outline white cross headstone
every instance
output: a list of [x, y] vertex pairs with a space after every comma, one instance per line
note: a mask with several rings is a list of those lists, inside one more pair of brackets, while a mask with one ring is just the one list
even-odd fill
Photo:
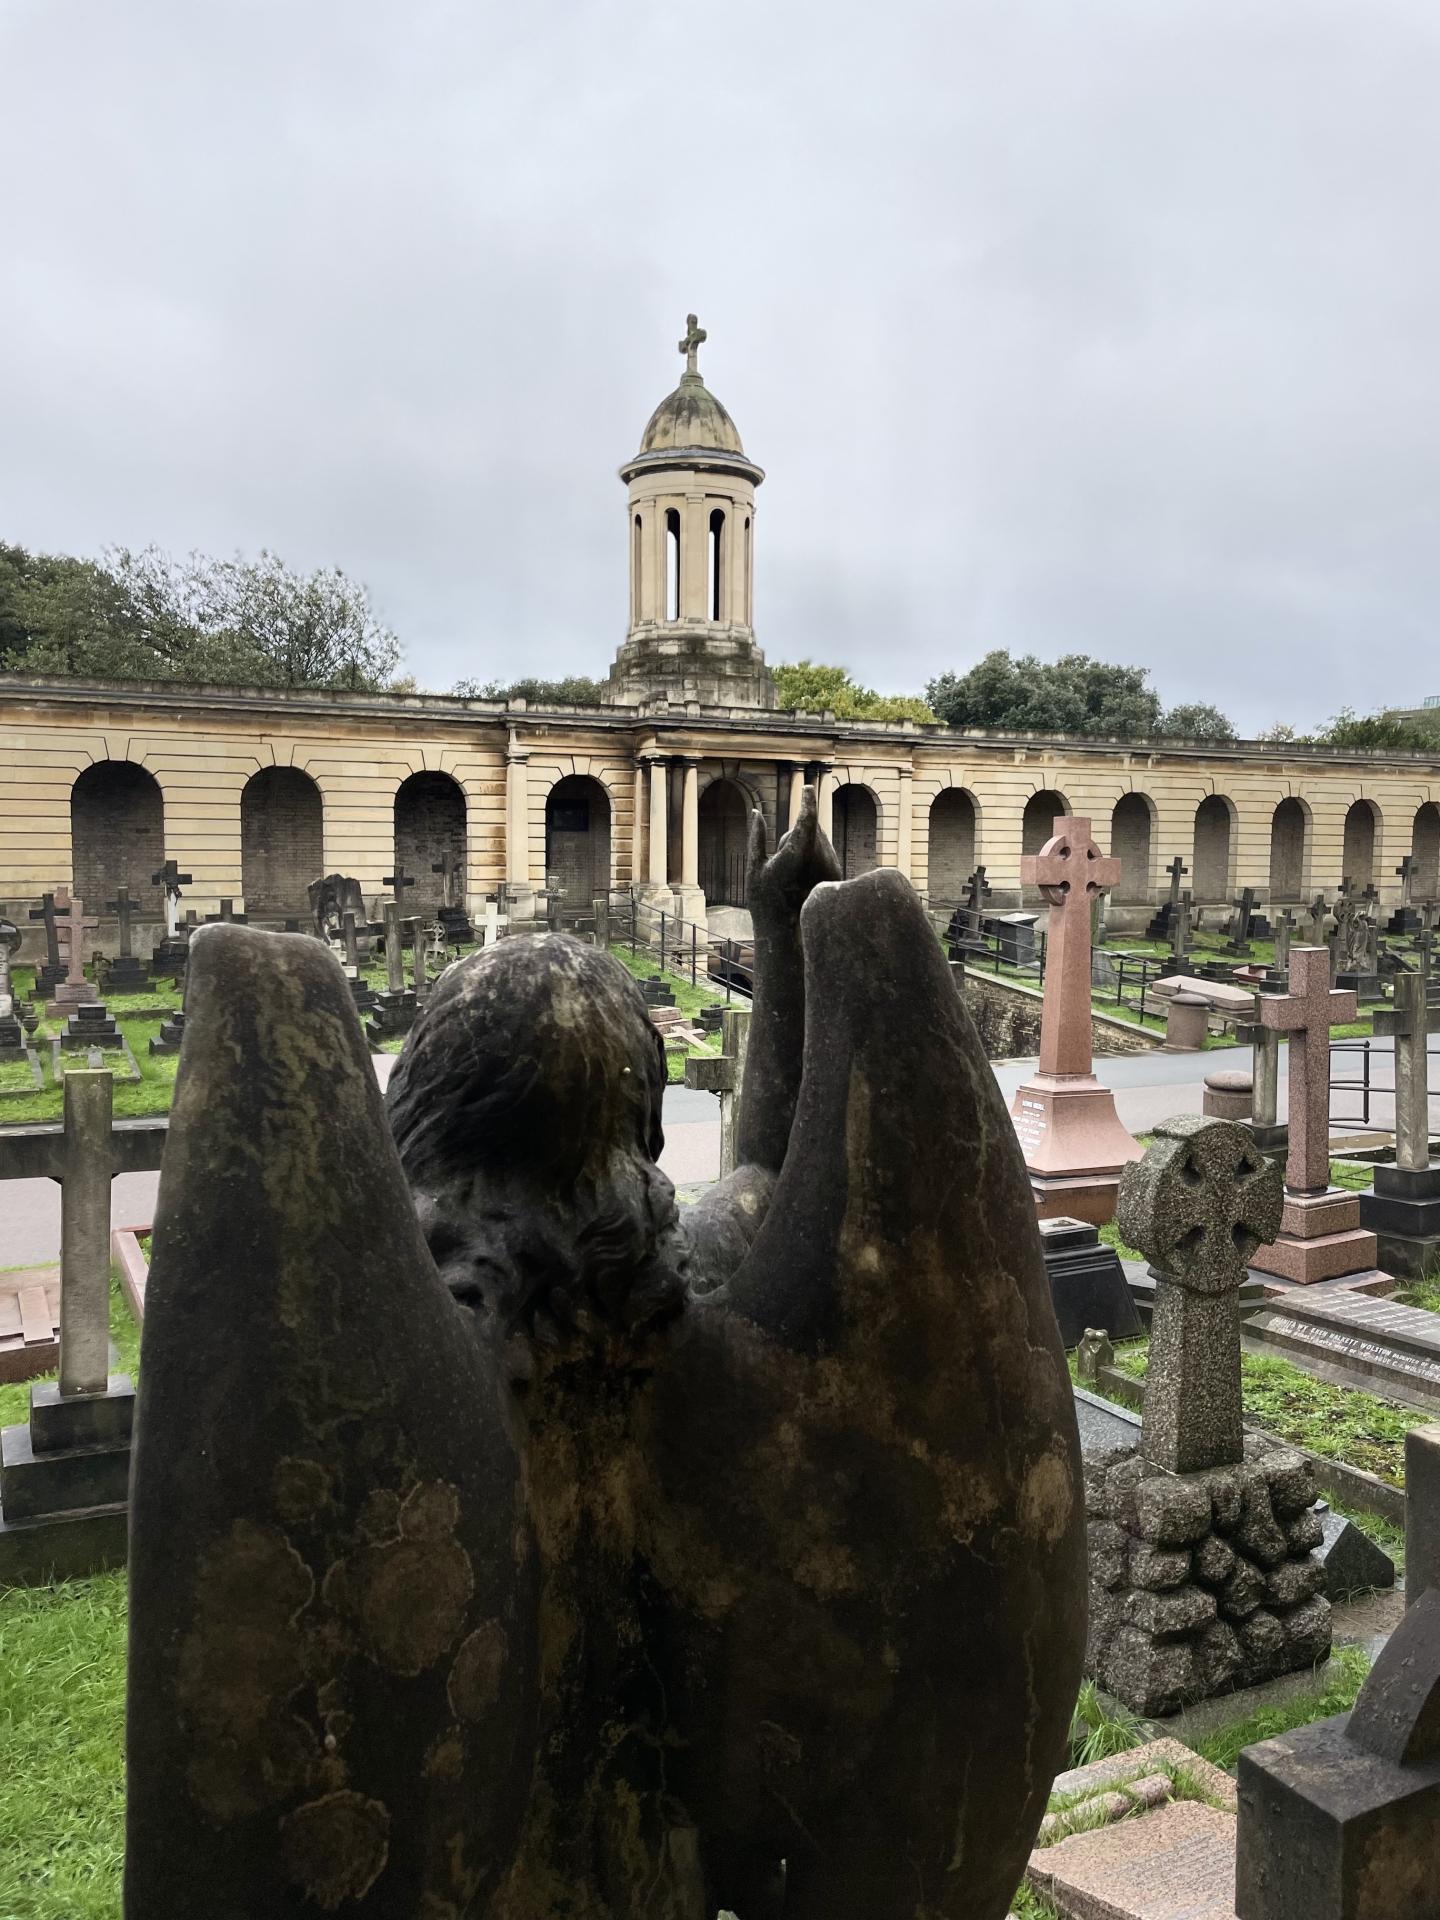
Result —
[[509, 925], [509, 914], [501, 914], [497, 900], [491, 899], [486, 902], [483, 930], [482, 947], [487, 948], [496, 943], [500, 936], [500, 929]]

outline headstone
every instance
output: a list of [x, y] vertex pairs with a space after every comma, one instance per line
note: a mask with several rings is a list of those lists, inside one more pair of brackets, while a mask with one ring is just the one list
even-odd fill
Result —
[[1170, 955], [1172, 963], [1177, 971], [1183, 971], [1186, 967], [1192, 944], [1192, 898], [1189, 891], [1185, 889], [1175, 907], [1170, 927]]
[[725, 1008], [722, 1027], [722, 1049], [719, 1055], [691, 1054], [685, 1062], [685, 1084], [688, 1088], [716, 1093], [720, 1100], [720, 1163], [719, 1176], [722, 1180], [737, 1169], [737, 1146], [746, 1062], [749, 1044], [751, 1008]]
[[1260, 1024], [1289, 1037], [1289, 1129], [1284, 1210], [1278, 1239], [1258, 1250], [1251, 1264], [1258, 1270], [1301, 1284], [1376, 1270], [1375, 1234], [1359, 1226], [1359, 1196], [1329, 1185], [1330, 1026], [1355, 1019], [1356, 994], [1331, 988], [1329, 956], [1320, 948], [1296, 947], [1290, 952], [1289, 993], [1259, 995]]
[[1174, 922], [1180, 910], [1182, 895], [1182, 880], [1190, 871], [1178, 854], [1169, 864], [1167, 871], [1170, 881], [1168, 899], [1152, 919], [1146, 930], [1146, 938], [1157, 941], [1173, 940]]
[[1329, 907], [1323, 893], [1317, 895], [1308, 910], [1309, 928], [1309, 944], [1319, 947], [1325, 945], [1325, 927], [1329, 912]]
[[122, 884], [117, 889], [117, 898], [106, 905], [106, 911], [116, 916], [118, 927], [118, 955], [107, 963], [105, 973], [106, 992], [128, 993], [141, 991], [149, 984], [150, 968], [133, 953], [132, 918], [136, 903], [131, 900], [127, 887]]
[[79, 1004], [96, 1000], [96, 990], [84, 973], [85, 937], [98, 923], [95, 917], [85, 915], [82, 901], [71, 898], [66, 887], [57, 888], [53, 897], [56, 917], [56, 929], [62, 943], [66, 965], [65, 976], [55, 988], [47, 1009], [50, 1019], [64, 1019]]
[[1256, 1151], [1247, 1129], [1238, 1123], [1187, 1116], [1163, 1123], [1142, 1161], [1124, 1172], [1116, 1217], [1121, 1236], [1150, 1257], [1156, 1286], [1140, 1445], [1087, 1456], [1091, 1643], [1086, 1667], [1115, 1697], [1142, 1714], [1170, 1713], [1196, 1700], [1312, 1664], [1330, 1649], [1330, 1611], [1314, 1550], [1323, 1537], [1310, 1464], [1300, 1455], [1242, 1427], [1238, 1297], [1252, 1248], [1273, 1230], [1282, 1206], [1280, 1170]]
[[1011, 1109], [1041, 1218], [1069, 1215], [1103, 1226], [1112, 1216], [1121, 1171], [1141, 1150], [1117, 1118], [1113, 1094], [1094, 1077], [1092, 1064], [1090, 903], [1097, 893], [1119, 880], [1120, 862], [1102, 855], [1092, 839], [1089, 819], [1064, 817], [1055, 820], [1055, 833], [1039, 854], [1021, 857], [1022, 883], [1040, 888], [1049, 908], [1039, 1071], [1018, 1088]]
[[1231, 929], [1231, 951], [1238, 954], [1248, 954], [1252, 937], [1252, 920], [1254, 916], [1255, 900], [1254, 889], [1247, 886], [1234, 904], [1235, 912]]
[[1407, 1600], [1431, 1589], [1440, 1589], [1440, 1423], [1412, 1427], [1405, 1436], [1405, 1555]]
[[1057, 1322], [1065, 1348], [1076, 1347], [1089, 1329], [1102, 1331], [1117, 1339], [1137, 1338], [1144, 1331], [1119, 1258], [1113, 1247], [1101, 1242], [1098, 1228], [1085, 1221], [1061, 1216], [1040, 1221], [1041, 1239]]
[[243, 912], [236, 912], [233, 897], [223, 897], [218, 901], [218, 912], [204, 916], [204, 924], [248, 924], [248, 915]]
[[151, 959], [151, 973], [156, 976], [167, 976], [183, 965], [184, 949], [180, 934], [179, 907], [183, 887], [192, 883], [193, 875], [180, 870], [177, 860], [169, 857], [151, 877], [151, 884], [162, 888], [165, 917], [165, 937], [154, 950]]
[[104, 1002], [86, 1001], [75, 1006], [60, 1032], [59, 1043], [63, 1051], [88, 1051], [92, 1048], [119, 1050], [124, 1047], [124, 1040]]
[[165, 1015], [157, 1034], [149, 1037], [148, 1048], [150, 1055], [160, 1057], [178, 1054], [181, 1050], [183, 1038], [185, 1016], [181, 1009]]
[[1395, 975], [1392, 1007], [1377, 1010], [1373, 1017], [1375, 1034], [1393, 1036], [1396, 1158], [1394, 1166], [1376, 1165], [1372, 1190], [1360, 1196], [1360, 1224], [1377, 1235], [1377, 1261], [1385, 1272], [1420, 1280], [1440, 1268], [1440, 1166], [1431, 1161], [1428, 1071], [1428, 1036], [1440, 1029], [1440, 1006], [1429, 1003], [1427, 977], [1416, 972]]
[[56, 895], [53, 891], [42, 894], [42, 906], [28, 910], [30, 920], [44, 923], [46, 947], [46, 961], [36, 969], [35, 994], [37, 1000], [46, 1000], [64, 978], [66, 969], [62, 961], [57, 922]]
[[1291, 909], [1287, 908], [1279, 916], [1275, 929], [1275, 969], [1278, 974], [1288, 973], [1289, 956], [1295, 924], [1295, 917]]
[[1239, 1816], [1236, 1858], [1236, 1910], [1239, 1920], [1433, 1920], [1440, 1877], [1440, 1592], [1430, 1588], [1415, 1601], [1379, 1654], [1351, 1711], [1244, 1749], [1238, 1761]]
[[393, 1038], [408, 1032], [414, 1024], [418, 1011], [417, 995], [405, 985], [402, 922], [399, 901], [387, 901], [384, 906], [387, 989], [376, 996], [370, 1010], [368, 1032], [373, 1041]]
[[1299, 1361], [1306, 1371], [1340, 1386], [1358, 1389], [1433, 1412], [1440, 1409], [1440, 1317], [1426, 1311], [1348, 1288], [1307, 1292], [1291, 1287], [1271, 1295], [1246, 1321], [1246, 1339]]
[[1413, 904], [1414, 881], [1418, 863], [1413, 854], [1407, 853], [1394, 871], [1401, 881], [1400, 902], [1387, 924], [1386, 932], [1394, 936], [1412, 936], [1424, 926], [1422, 917]]
[[402, 863], [397, 857], [394, 873], [382, 877], [382, 884], [394, 892], [395, 905], [403, 918], [405, 895], [408, 889], [416, 883], [416, 878], [405, 871]]
[[1033, 966], [1036, 958], [1036, 926], [1039, 916], [1033, 913], [1016, 911], [985, 917], [982, 922], [982, 931], [995, 939], [999, 958], [1007, 964], [1018, 967]]
[[0, 1584], [35, 1585], [125, 1564], [130, 1437], [134, 1396], [129, 1378], [109, 1376], [110, 1188], [112, 1173], [112, 1077], [108, 1070], [75, 1069], [64, 1077], [63, 1175], [61, 1182], [60, 1380], [31, 1388], [29, 1421], [0, 1432]]
[[0, 1062], [25, 1059], [27, 1051], [26, 1033], [19, 1016], [12, 978], [12, 962], [21, 940], [19, 928], [8, 919], [0, 919]]
[[494, 945], [501, 937], [501, 930], [509, 926], [509, 914], [500, 912], [501, 903], [496, 895], [487, 896], [482, 933], [482, 947], [488, 948]]
[[1357, 1594], [1392, 1589], [1396, 1581], [1395, 1563], [1364, 1530], [1349, 1518], [1333, 1513], [1323, 1501], [1320, 1505], [1324, 1537], [1316, 1553], [1325, 1570], [1325, 1591], [1332, 1604]]

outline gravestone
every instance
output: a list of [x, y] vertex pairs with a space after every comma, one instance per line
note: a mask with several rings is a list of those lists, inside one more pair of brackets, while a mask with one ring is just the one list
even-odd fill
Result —
[[1280, 914], [1275, 927], [1275, 956], [1274, 967], [1277, 974], [1284, 975], [1288, 973], [1289, 957], [1295, 925], [1295, 917], [1291, 909], [1287, 908]]
[[1401, 883], [1400, 901], [1386, 926], [1386, 932], [1393, 936], [1412, 936], [1422, 929], [1423, 920], [1413, 901], [1415, 875], [1418, 864], [1412, 853], [1407, 853], [1394, 871]]
[[1330, 988], [1330, 957], [1320, 948], [1294, 947], [1290, 956], [1289, 993], [1261, 993], [1257, 1003], [1262, 1026], [1289, 1037], [1289, 1108], [1284, 1210], [1278, 1239], [1258, 1250], [1251, 1264], [1258, 1270], [1301, 1284], [1376, 1270], [1375, 1234], [1360, 1227], [1359, 1196], [1329, 1184], [1330, 1026], [1355, 1019], [1356, 994]]
[[1174, 921], [1179, 911], [1182, 895], [1182, 880], [1190, 871], [1178, 854], [1169, 864], [1167, 871], [1170, 881], [1168, 897], [1146, 928], [1146, 938], [1155, 941], [1172, 941]]
[[0, 1431], [0, 1584], [37, 1585], [125, 1564], [130, 1437], [135, 1394], [128, 1377], [109, 1375], [109, 1238], [113, 1091], [109, 1070], [76, 1069], [65, 1075], [61, 1186], [61, 1275], [59, 1380], [32, 1386], [28, 1421]]
[[395, 904], [401, 917], [404, 918], [405, 895], [410, 887], [416, 884], [416, 877], [405, 871], [402, 862], [397, 859], [393, 873], [382, 877], [382, 884], [393, 891]]
[[501, 911], [501, 901], [497, 895], [491, 895], [486, 898], [485, 910], [482, 933], [482, 947], [487, 948], [492, 947], [502, 936], [502, 930], [508, 930], [509, 922], [509, 914]]
[[1034, 913], [1015, 911], [984, 917], [981, 930], [996, 941], [999, 958], [1007, 964], [1018, 967], [1032, 967], [1036, 960], [1036, 926], [1039, 916]]
[[1192, 897], [1189, 890], [1184, 890], [1175, 907], [1169, 930], [1170, 956], [1175, 971], [1182, 972], [1186, 970], [1192, 945]]
[[106, 1050], [121, 1050], [124, 1046], [124, 1039], [117, 1027], [114, 1019], [103, 1002], [85, 1001], [76, 1006], [60, 1030], [59, 1043], [63, 1051], [88, 1051], [91, 1047]]
[[1049, 907], [1039, 1070], [1018, 1088], [1011, 1109], [1041, 1218], [1069, 1215], [1102, 1226], [1112, 1217], [1121, 1170], [1142, 1151], [1119, 1121], [1112, 1093], [1092, 1073], [1090, 905], [1096, 896], [1119, 879], [1120, 862], [1102, 855], [1092, 839], [1088, 818], [1057, 817], [1054, 834], [1039, 854], [1021, 857], [1022, 884], [1039, 887]]
[[1405, 1557], [1407, 1598], [1413, 1598], [1431, 1588], [1440, 1589], [1440, 1423], [1412, 1427], [1405, 1436]]
[[[1250, 1120], [1252, 1135], [1261, 1151], [1269, 1156], [1284, 1159], [1288, 1153], [1289, 1125], [1278, 1121], [1279, 1057], [1280, 1034], [1276, 1028], [1262, 1024], [1258, 1019], [1236, 1028], [1240, 1043], [1252, 1046], [1252, 1100]], [[1261, 985], [1261, 992], [1277, 991], [1274, 984], [1266, 982]], [[1287, 950], [1287, 981], [1289, 955]]]
[[1089, 1671], [1126, 1705], [1143, 1714], [1169, 1713], [1202, 1698], [1307, 1666], [1329, 1652], [1331, 1625], [1322, 1569], [1313, 1552], [1323, 1538], [1311, 1468], [1302, 1455], [1242, 1427], [1239, 1301], [1249, 1253], [1276, 1227], [1282, 1206], [1281, 1172], [1259, 1153], [1240, 1123], [1186, 1116], [1160, 1125], [1143, 1160], [1123, 1175], [1116, 1219], [1122, 1237], [1149, 1257], [1156, 1286], [1140, 1443], [1086, 1455], [1091, 1582]]
[[1252, 929], [1255, 905], [1255, 893], [1253, 888], [1247, 886], [1242, 892], [1240, 899], [1234, 902], [1235, 911], [1231, 923], [1229, 949], [1232, 954], [1247, 955], [1253, 936]]
[[439, 861], [432, 863], [431, 871], [440, 875], [442, 882], [442, 901], [436, 917], [442, 932], [442, 944], [449, 949], [473, 943], [475, 934], [463, 901], [464, 862], [447, 850]]
[[46, 1000], [65, 977], [66, 968], [62, 962], [58, 929], [55, 892], [47, 892], [42, 895], [41, 907], [29, 909], [29, 920], [44, 923], [46, 950], [46, 960], [36, 968], [35, 985], [36, 1000]]
[[371, 1039], [376, 1041], [397, 1037], [406, 1033], [413, 1027], [418, 1011], [417, 994], [405, 984], [402, 922], [399, 901], [389, 901], [383, 904], [387, 977], [387, 989], [376, 995], [370, 1010], [367, 1030]]
[[193, 883], [193, 874], [181, 871], [175, 858], [168, 858], [151, 877], [151, 884], [162, 888], [165, 914], [165, 937], [155, 949], [151, 959], [151, 972], [157, 976], [170, 976], [178, 966], [183, 966], [184, 944], [180, 936], [179, 904], [183, 887]]
[[47, 1006], [48, 1018], [61, 1021], [83, 1002], [93, 1002], [97, 997], [95, 988], [84, 973], [86, 935], [99, 924], [95, 917], [85, 915], [82, 901], [71, 897], [66, 887], [59, 887], [53, 896], [57, 933], [61, 941], [66, 967], [65, 976], [57, 985]]
[[1434, 1920], [1440, 1883], [1440, 1591], [1431, 1588], [1418, 1595], [1376, 1659], [1352, 1711], [1246, 1748], [1239, 1756], [1235, 1910], [1240, 1920]]
[[0, 1063], [27, 1059], [27, 1037], [18, 1013], [12, 978], [12, 960], [20, 945], [21, 936], [18, 927], [12, 921], [0, 919]]
[[1330, 909], [1325, 897], [1322, 892], [1316, 896], [1308, 909], [1309, 931], [1309, 944], [1316, 947], [1325, 946], [1325, 931]]
[[185, 1017], [182, 1009], [167, 1014], [161, 1023], [158, 1033], [149, 1038], [148, 1049], [150, 1056], [161, 1057], [175, 1055], [180, 1052], [183, 1040]]
[[1306, 1371], [1339, 1385], [1362, 1390], [1434, 1413], [1440, 1410], [1440, 1315], [1348, 1288], [1307, 1292], [1292, 1287], [1272, 1296], [1244, 1322], [1247, 1344], [1297, 1359]]
[[149, 984], [150, 968], [134, 954], [132, 920], [136, 904], [131, 900], [127, 887], [122, 884], [117, 889], [116, 899], [107, 903], [105, 911], [115, 916], [118, 924], [118, 955], [107, 962], [105, 970], [105, 992], [129, 993], [143, 991]]
[[724, 1010], [722, 1024], [722, 1049], [719, 1055], [692, 1054], [685, 1061], [685, 1086], [717, 1094], [720, 1102], [720, 1145], [719, 1178], [724, 1178], [735, 1171], [746, 1061], [749, 1047], [751, 1008], [732, 1007]]
[[1440, 1030], [1440, 1007], [1429, 1002], [1427, 976], [1417, 971], [1394, 976], [1392, 1006], [1374, 1012], [1374, 1033], [1393, 1037], [1394, 1059], [1396, 1160], [1394, 1166], [1376, 1165], [1372, 1190], [1360, 1196], [1360, 1224], [1377, 1235], [1377, 1261], [1387, 1273], [1421, 1280], [1440, 1267], [1440, 1166], [1432, 1162], [1428, 1073], [1428, 1035]]
[[1098, 1228], [1082, 1220], [1060, 1216], [1040, 1221], [1041, 1239], [1056, 1317], [1066, 1349], [1076, 1347], [1091, 1329], [1121, 1340], [1137, 1337], [1144, 1331], [1116, 1249], [1101, 1241]]

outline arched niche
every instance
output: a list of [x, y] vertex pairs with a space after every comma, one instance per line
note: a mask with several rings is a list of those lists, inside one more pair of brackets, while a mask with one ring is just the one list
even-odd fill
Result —
[[147, 768], [126, 760], [107, 760], [94, 763], [78, 776], [71, 789], [72, 893], [83, 902], [87, 913], [105, 919], [122, 883], [143, 913], [163, 912], [163, 893], [150, 877], [165, 863], [164, 802], [159, 784]]
[[1342, 848], [1342, 878], [1349, 878], [1359, 891], [1375, 881], [1375, 856], [1377, 840], [1378, 810], [1372, 801], [1361, 799], [1349, 806], [1345, 819]]
[[[1057, 790], [1042, 789], [1030, 796], [1025, 805], [1022, 817], [1022, 854], [1037, 854], [1053, 836], [1055, 819], [1069, 814], [1069, 806], [1064, 796]], [[1025, 886], [1022, 899], [1029, 905], [1044, 905], [1039, 889]]]
[[420, 771], [405, 778], [396, 791], [393, 814], [395, 868], [413, 877], [406, 894], [407, 905], [433, 911], [444, 905], [463, 906], [467, 827], [467, 812], [464, 791], [453, 777], [441, 771]]
[[928, 829], [928, 893], [932, 907], [952, 907], [962, 900], [965, 885], [976, 865], [978, 845], [978, 814], [973, 795], [962, 787], [951, 787], [938, 793], [930, 806]]
[[832, 806], [832, 840], [841, 865], [844, 878], [850, 879], [871, 871], [878, 865], [878, 806], [873, 792], [864, 783], [847, 782], [835, 787]]
[[1151, 856], [1153, 808], [1147, 796], [1133, 791], [1120, 797], [1112, 811], [1110, 827], [1110, 854], [1121, 862], [1121, 876], [1113, 895], [1117, 903], [1149, 903], [1151, 896]]
[[1200, 802], [1195, 814], [1191, 885], [1194, 900], [1198, 903], [1217, 903], [1229, 900], [1231, 893], [1231, 865], [1233, 805], [1225, 796], [1212, 793]]
[[1433, 801], [1422, 803], [1415, 813], [1412, 829], [1411, 851], [1415, 864], [1412, 882], [1412, 899], [1417, 902], [1440, 899], [1440, 805]]
[[598, 779], [587, 775], [566, 775], [550, 789], [546, 802], [546, 875], [558, 885], [562, 894], [562, 913], [587, 912], [595, 899], [609, 890], [611, 878], [611, 805], [608, 791]]
[[318, 785], [309, 775], [294, 767], [272, 766], [260, 770], [248, 780], [241, 794], [242, 890], [248, 919], [302, 917], [309, 914], [309, 885], [324, 874], [323, 800]]
[[698, 804], [699, 856], [699, 881], [708, 907], [744, 907], [746, 903], [746, 855], [752, 799], [737, 782], [724, 777], [712, 780], [701, 793]]
[[1303, 802], [1292, 796], [1281, 800], [1275, 809], [1272, 818], [1269, 878], [1269, 898], [1272, 903], [1298, 903], [1304, 900], [1308, 879], [1308, 811]]

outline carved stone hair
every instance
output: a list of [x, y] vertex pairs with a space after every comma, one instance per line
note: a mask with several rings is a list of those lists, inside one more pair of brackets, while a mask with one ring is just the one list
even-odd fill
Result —
[[386, 1104], [393, 1133], [437, 1267], [457, 1298], [494, 1322], [518, 1378], [531, 1371], [534, 1346], [567, 1354], [602, 1344], [613, 1366], [615, 1338], [635, 1339], [681, 1310], [685, 1297], [684, 1256], [671, 1184], [655, 1165], [663, 1144], [664, 1051], [637, 984], [613, 957], [559, 934], [506, 939], [451, 966], [438, 980], [390, 1081]]

